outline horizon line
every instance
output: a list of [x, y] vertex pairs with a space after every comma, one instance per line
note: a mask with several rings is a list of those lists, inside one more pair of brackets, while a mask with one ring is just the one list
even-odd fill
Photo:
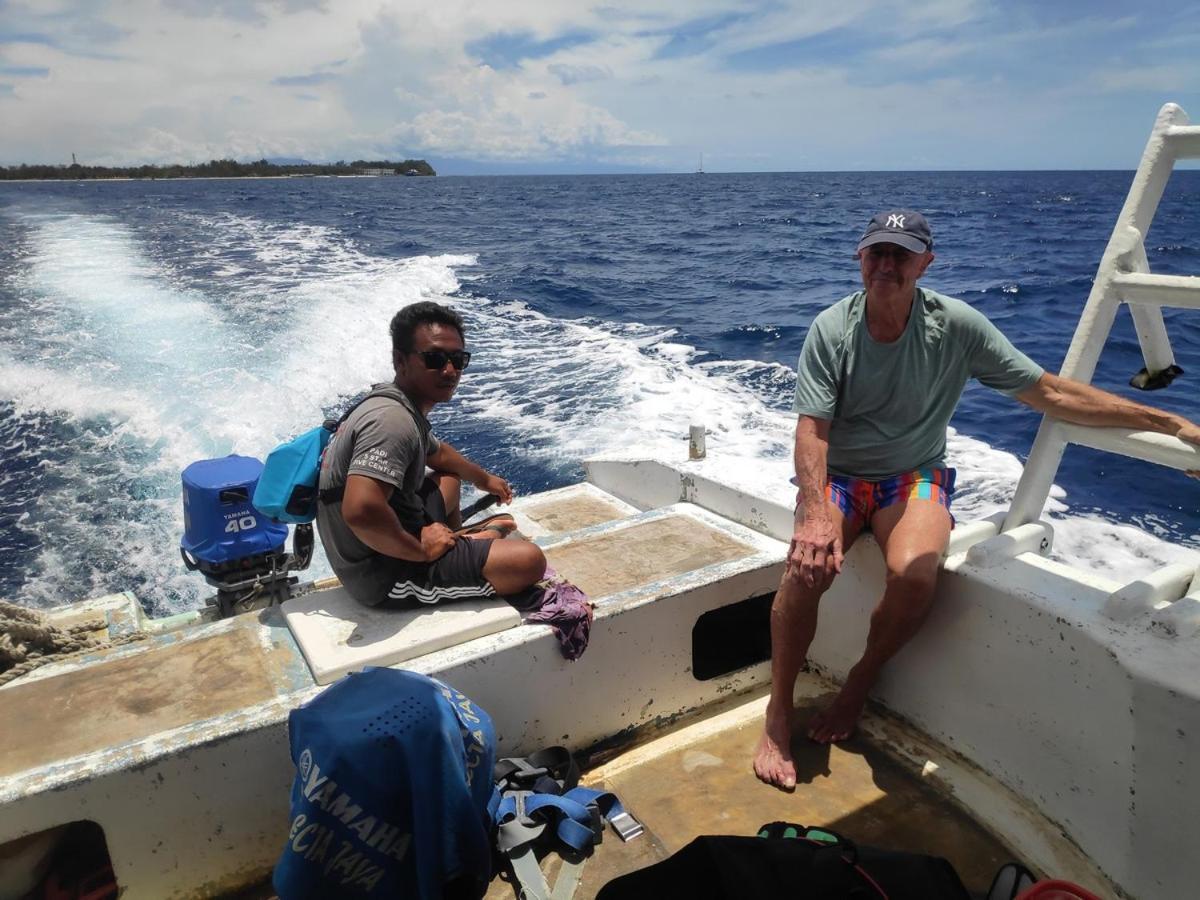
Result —
[[[735, 170], [707, 170], [700, 172], [693, 170], [622, 170], [520, 172], [486, 171], [437, 174], [434, 178], [513, 177], [620, 177], [637, 176], [660, 177], [682, 176], [702, 178], [711, 175], [760, 175], [825, 174], [856, 175], [860, 174], [1043, 173], [1136, 172], [1137, 166], [1130, 167], [1056, 168], [1024, 167], [1020, 168], [971, 168], [967, 167], [937, 168], [823, 169]], [[174, 176], [156, 179], [124, 176], [115, 178], [94, 178], [8, 179], [0, 178], [0, 182], [22, 181], [187, 180], [191, 176]], [[79, 164], [96, 169], [135, 169], [143, 166], [196, 168], [205, 164], [189, 163], [140, 163], [125, 165]], [[56, 166], [63, 169], [71, 166], [51, 163], [0, 163], [0, 168], [11, 169], [23, 166]], [[1200, 172], [1200, 165], [1176, 165], [1175, 172]], [[278, 168], [308, 165], [316, 166], [335, 165], [331, 163], [307, 163], [303, 164], [281, 164]], [[261, 176], [200, 176], [212, 179], [235, 179]], [[389, 176], [372, 176], [385, 179]], [[328, 177], [349, 177], [334, 175]]]

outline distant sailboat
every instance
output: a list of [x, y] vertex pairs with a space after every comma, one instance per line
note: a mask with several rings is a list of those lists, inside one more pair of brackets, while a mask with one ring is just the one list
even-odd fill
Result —
[[703, 156], [702, 151], [699, 155], [699, 164], [695, 174], [704, 174], [703, 163]]

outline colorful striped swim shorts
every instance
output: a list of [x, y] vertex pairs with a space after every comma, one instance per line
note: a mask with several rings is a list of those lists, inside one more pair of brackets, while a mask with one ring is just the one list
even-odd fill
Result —
[[912, 471], [878, 481], [828, 474], [826, 495], [842, 512], [849, 519], [868, 526], [874, 513], [897, 503], [913, 500], [933, 500], [949, 510], [955, 487], [956, 470], [952, 468], [931, 468]]

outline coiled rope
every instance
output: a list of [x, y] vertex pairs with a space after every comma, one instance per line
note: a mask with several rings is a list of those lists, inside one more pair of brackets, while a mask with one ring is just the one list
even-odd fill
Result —
[[44, 614], [0, 599], [0, 687], [41, 666], [69, 655], [85, 651], [96, 651], [144, 639], [147, 635], [142, 631], [112, 639], [99, 640], [86, 636], [106, 627], [105, 619], [101, 616], [65, 628], [53, 625]]

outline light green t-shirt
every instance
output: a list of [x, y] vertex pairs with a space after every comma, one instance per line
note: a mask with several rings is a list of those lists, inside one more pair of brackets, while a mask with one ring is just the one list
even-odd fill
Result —
[[794, 412], [831, 421], [827, 463], [830, 473], [878, 480], [921, 468], [944, 465], [947, 426], [969, 377], [1012, 396], [1032, 386], [1045, 371], [1013, 346], [986, 317], [962, 301], [918, 287], [909, 321], [901, 338], [891, 343], [879, 343], [870, 336], [865, 320], [866, 292], [855, 292], [819, 314], [810, 326], [799, 360]]

